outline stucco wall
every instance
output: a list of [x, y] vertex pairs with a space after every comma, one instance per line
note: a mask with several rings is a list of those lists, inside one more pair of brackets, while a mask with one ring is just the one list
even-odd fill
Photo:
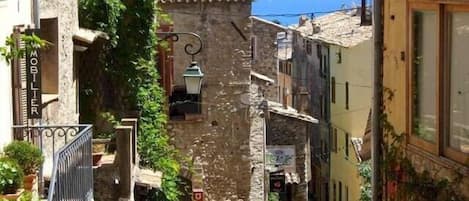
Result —
[[78, 123], [77, 98], [77, 86], [78, 76], [74, 68], [73, 51], [73, 35], [78, 31], [78, 2], [75, 0], [70, 1], [52, 0], [40, 0], [40, 15], [41, 19], [46, 18], [57, 18], [58, 22], [58, 43], [53, 45], [58, 47], [58, 99], [50, 104], [43, 108], [43, 123], [54, 124], [69, 124]]
[[[360, 178], [358, 174], [357, 163], [358, 162], [352, 145], [350, 141], [350, 137], [363, 137], [371, 106], [372, 96], [372, 89], [371, 85], [372, 75], [372, 42], [369, 40], [350, 48], [344, 48], [336, 46], [331, 46], [330, 51], [331, 77], [335, 77], [336, 86], [335, 90], [336, 102], [331, 104], [331, 118], [332, 128], [337, 130], [337, 153], [331, 152], [331, 186], [333, 185], [332, 181], [336, 182], [338, 191], [338, 183], [342, 181], [342, 197], [345, 198], [345, 187], [348, 186], [348, 194], [349, 200], [358, 200], [360, 193]], [[346, 98], [345, 83], [349, 81], [349, 110], [345, 107]], [[349, 157], [345, 156], [345, 133], [349, 133], [349, 143], [348, 143]], [[338, 52], [341, 52], [342, 62], [338, 64]], [[331, 198], [333, 193], [331, 189]]]
[[[205, 75], [202, 91], [202, 113], [200, 121], [173, 121], [169, 123], [168, 128], [172, 143], [184, 154], [196, 161], [203, 170], [203, 188], [206, 201], [235, 200], [249, 200], [251, 188], [251, 169], [250, 132], [250, 75], [251, 67], [249, 18], [251, 7], [250, 3], [244, 2], [213, 2], [211, 3], [180, 3], [160, 4], [164, 11], [168, 12], [172, 18], [174, 31], [178, 32], [185, 31], [194, 32], [200, 34], [204, 43], [204, 48], [201, 54], [196, 56], [195, 60], [199, 62]], [[181, 36], [179, 42], [174, 43], [174, 79], [176, 85], [184, 85], [182, 77], [183, 72], [190, 61], [190, 57], [184, 54], [184, 45], [191, 41], [196, 42], [194, 38]], [[213, 15], [209, 13], [223, 13], [227, 15]], [[241, 34], [237, 30], [234, 25], [238, 28]]]

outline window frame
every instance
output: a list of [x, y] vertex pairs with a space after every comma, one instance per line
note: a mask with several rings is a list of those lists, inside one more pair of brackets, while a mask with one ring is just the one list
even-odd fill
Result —
[[469, 157], [469, 154], [464, 153], [453, 148], [449, 146], [450, 128], [450, 109], [451, 105], [450, 101], [451, 84], [451, 66], [450, 62], [451, 50], [450, 44], [451, 46], [450, 26], [451, 24], [449, 15], [454, 12], [469, 12], [469, 5], [464, 6], [460, 5], [444, 5], [444, 9], [442, 15], [444, 20], [441, 29], [444, 30], [439, 33], [443, 33], [441, 44], [446, 51], [440, 51], [443, 55], [442, 67], [443, 77], [443, 92], [448, 92], [442, 96], [443, 102], [443, 112], [444, 110], [442, 122], [444, 130], [442, 132], [442, 136], [440, 136], [443, 155], [458, 162], [464, 163], [468, 161]]
[[345, 83], [345, 109], [348, 110], [349, 110], [349, 94], [350, 96], [349, 91], [349, 83], [347, 80]]
[[335, 76], [331, 76], [331, 101], [332, 103], [336, 103], [336, 83]]
[[[407, 124], [406, 129], [408, 134], [407, 143], [426, 151], [434, 155], [450, 159], [459, 163], [464, 164], [469, 158], [469, 154], [453, 149], [448, 145], [450, 116], [449, 110], [450, 108], [450, 96], [449, 96], [451, 84], [450, 51], [449, 14], [453, 12], [469, 12], [469, 5], [444, 3], [440, 2], [410, 2], [407, 11], [408, 16], [407, 25], [407, 50], [409, 54], [409, 58], [407, 61], [408, 72], [407, 70]], [[414, 21], [413, 16], [413, 11], [433, 11], [437, 14], [436, 29], [436, 36], [435, 40], [436, 46], [436, 55], [435, 62], [436, 66], [435, 85], [435, 94], [436, 127], [434, 143], [425, 140], [413, 135], [413, 102], [412, 98], [413, 90], [412, 88], [414, 67], [412, 63], [414, 56], [413, 48], [414, 37], [412, 25]]]

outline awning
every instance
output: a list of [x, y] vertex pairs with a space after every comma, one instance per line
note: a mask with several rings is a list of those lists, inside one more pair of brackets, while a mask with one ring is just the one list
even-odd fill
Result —
[[300, 178], [298, 174], [293, 172], [286, 172], [285, 175], [285, 183], [294, 184], [299, 184], [300, 182]]
[[109, 36], [105, 33], [100, 31], [87, 29], [85, 28], [79, 28], [77, 32], [74, 34], [73, 39], [79, 41], [83, 42], [87, 44], [91, 44], [95, 42], [98, 38], [101, 38], [107, 40], [109, 39]]

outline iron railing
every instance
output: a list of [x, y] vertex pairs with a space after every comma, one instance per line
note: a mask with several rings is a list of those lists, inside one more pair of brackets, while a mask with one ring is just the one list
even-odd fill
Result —
[[50, 182], [47, 195], [49, 201], [64, 200], [92, 200], [93, 196], [93, 181], [92, 158], [92, 125], [63, 125], [59, 126], [14, 126], [14, 131], [15, 139], [28, 141], [40, 147], [46, 158], [46, 166], [50, 158], [53, 158], [52, 167], [48, 168], [41, 167], [39, 173], [39, 191], [42, 195], [44, 187], [44, 174], [50, 174]]

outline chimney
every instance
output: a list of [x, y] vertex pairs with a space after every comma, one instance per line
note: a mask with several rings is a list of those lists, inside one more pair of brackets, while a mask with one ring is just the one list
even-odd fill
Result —
[[313, 34], [316, 34], [320, 32], [321, 30], [320, 26], [316, 23], [312, 21], [311, 23], [313, 28]]
[[299, 17], [299, 26], [304, 26], [305, 24], [308, 20], [307, 16], [302, 15], [302, 16]]
[[361, 26], [365, 26], [370, 25], [372, 24], [371, 20], [371, 16], [369, 16], [367, 15], [366, 0], [361, 0], [361, 10], [360, 8], [361, 16]]

